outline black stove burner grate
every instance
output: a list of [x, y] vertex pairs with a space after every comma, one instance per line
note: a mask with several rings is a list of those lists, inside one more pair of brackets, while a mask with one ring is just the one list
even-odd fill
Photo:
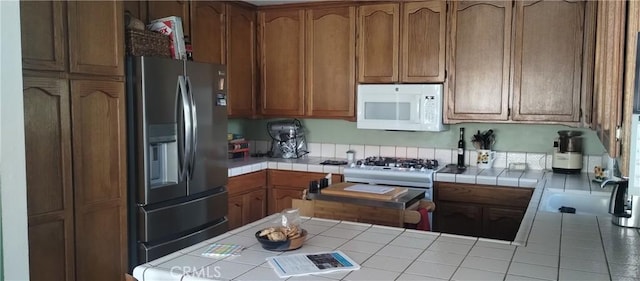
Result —
[[407, 158], [385, 157], [380, 157], [375, 156], [371, 157], [368, 157], [363, 160], [357, 161], [356, 165], [375, 166], [395, 167], [404, 168], [410, 168], [419, 169], [423, 168], [428, 169], [434, 169], [438, 167], [438, 161], [434, 159], [425, 159]]

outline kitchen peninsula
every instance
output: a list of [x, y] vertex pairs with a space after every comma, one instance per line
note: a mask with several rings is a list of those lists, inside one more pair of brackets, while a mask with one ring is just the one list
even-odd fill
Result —
[[[611, 190], [602, 190], [590, 181], [591, 175], [585, 173], [571, 176], [531, 171], [542, 175], [537, 181], [533, 195], [515, 241], [504, 241], [341, 221], [305, 217], [302, 227], [308, 231], [309, 235], [303, 247], [294, 251], [282, 253], [263, 250], [254, 236], [255, 232], [274, 223], [278, 215], [273, 215], [140, 266], [134, 270], [134, 276], [140, 280], [278, 280], [277, 274], [266, 263], [265, 257], [298, 253], [309, 253], [339, 249], [361, 265], [361, 269], [356, 271], [295, 278], [301, 280], [330, 278], [340, 280], [423, 280], [427, 279], [460, 280], [638, 280], [640, 276], [640, 262], [635, 258], [639, 255], [640, 235], [637, 230], [620, 228], [611, 224], [609, 216], [553, 213], [543, 210], [540, 203], [543, 193], [548, 190], [559, 190], [566, 193], [600, 195], [605, 194]], [[219, 259], [208, 258], [200, 255], [213, 242], [238, 244], [247, 247], [240, 255]], [[482, 179], [482, 172], [478, 171], [476, 175], [454, 176], [448, 180]], [[521, 172], [511, 181], [527, 183], [526, 173]], [[251, 166], [266, 169], [270, 164], [257, 162], [244, 169], [251, 171]], [[450, 175], [436, 175], [445, 179]]]

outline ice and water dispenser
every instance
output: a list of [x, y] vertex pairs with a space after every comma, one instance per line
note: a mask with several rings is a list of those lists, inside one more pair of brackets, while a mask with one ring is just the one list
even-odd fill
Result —
[[176, 184], [178, 180], [179, 163], [177, 137], [175, 124], [153, 124], [148, 127], [148, 169], [149, 180], [151, 188], [164, 186], [170, 184]]

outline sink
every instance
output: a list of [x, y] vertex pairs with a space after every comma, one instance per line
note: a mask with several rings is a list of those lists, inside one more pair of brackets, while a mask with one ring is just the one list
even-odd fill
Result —
[[447, 164], [445, 167], [438, 171], [440, 173], [460, 174], [464, 173], [466, 171], [466, 167], [464, 168], [458, 168], [456, 164]]
[[561, 191], [563, 190], [552, 189], [546, 188], [543, 193], [539, 205], [538, 211], [553, 212], [558, 213], [560, 208], [564, 206], [567, 207], [571, 207], [576, 209], [576, 214], [595, 215], [608, 215], [610, 196], [605, 194], [588, 194], [590, 193], [581, 194], [566, 192]]

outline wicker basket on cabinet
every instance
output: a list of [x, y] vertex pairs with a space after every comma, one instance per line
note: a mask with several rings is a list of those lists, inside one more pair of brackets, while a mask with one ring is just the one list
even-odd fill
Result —
[[142, 56], [171, 57], [170, 48], [170, 40], [168, 36], [156, 32], [145, 30], [139, 30], [127, 29], [125, 33], [126, 41], [126, 55]]

